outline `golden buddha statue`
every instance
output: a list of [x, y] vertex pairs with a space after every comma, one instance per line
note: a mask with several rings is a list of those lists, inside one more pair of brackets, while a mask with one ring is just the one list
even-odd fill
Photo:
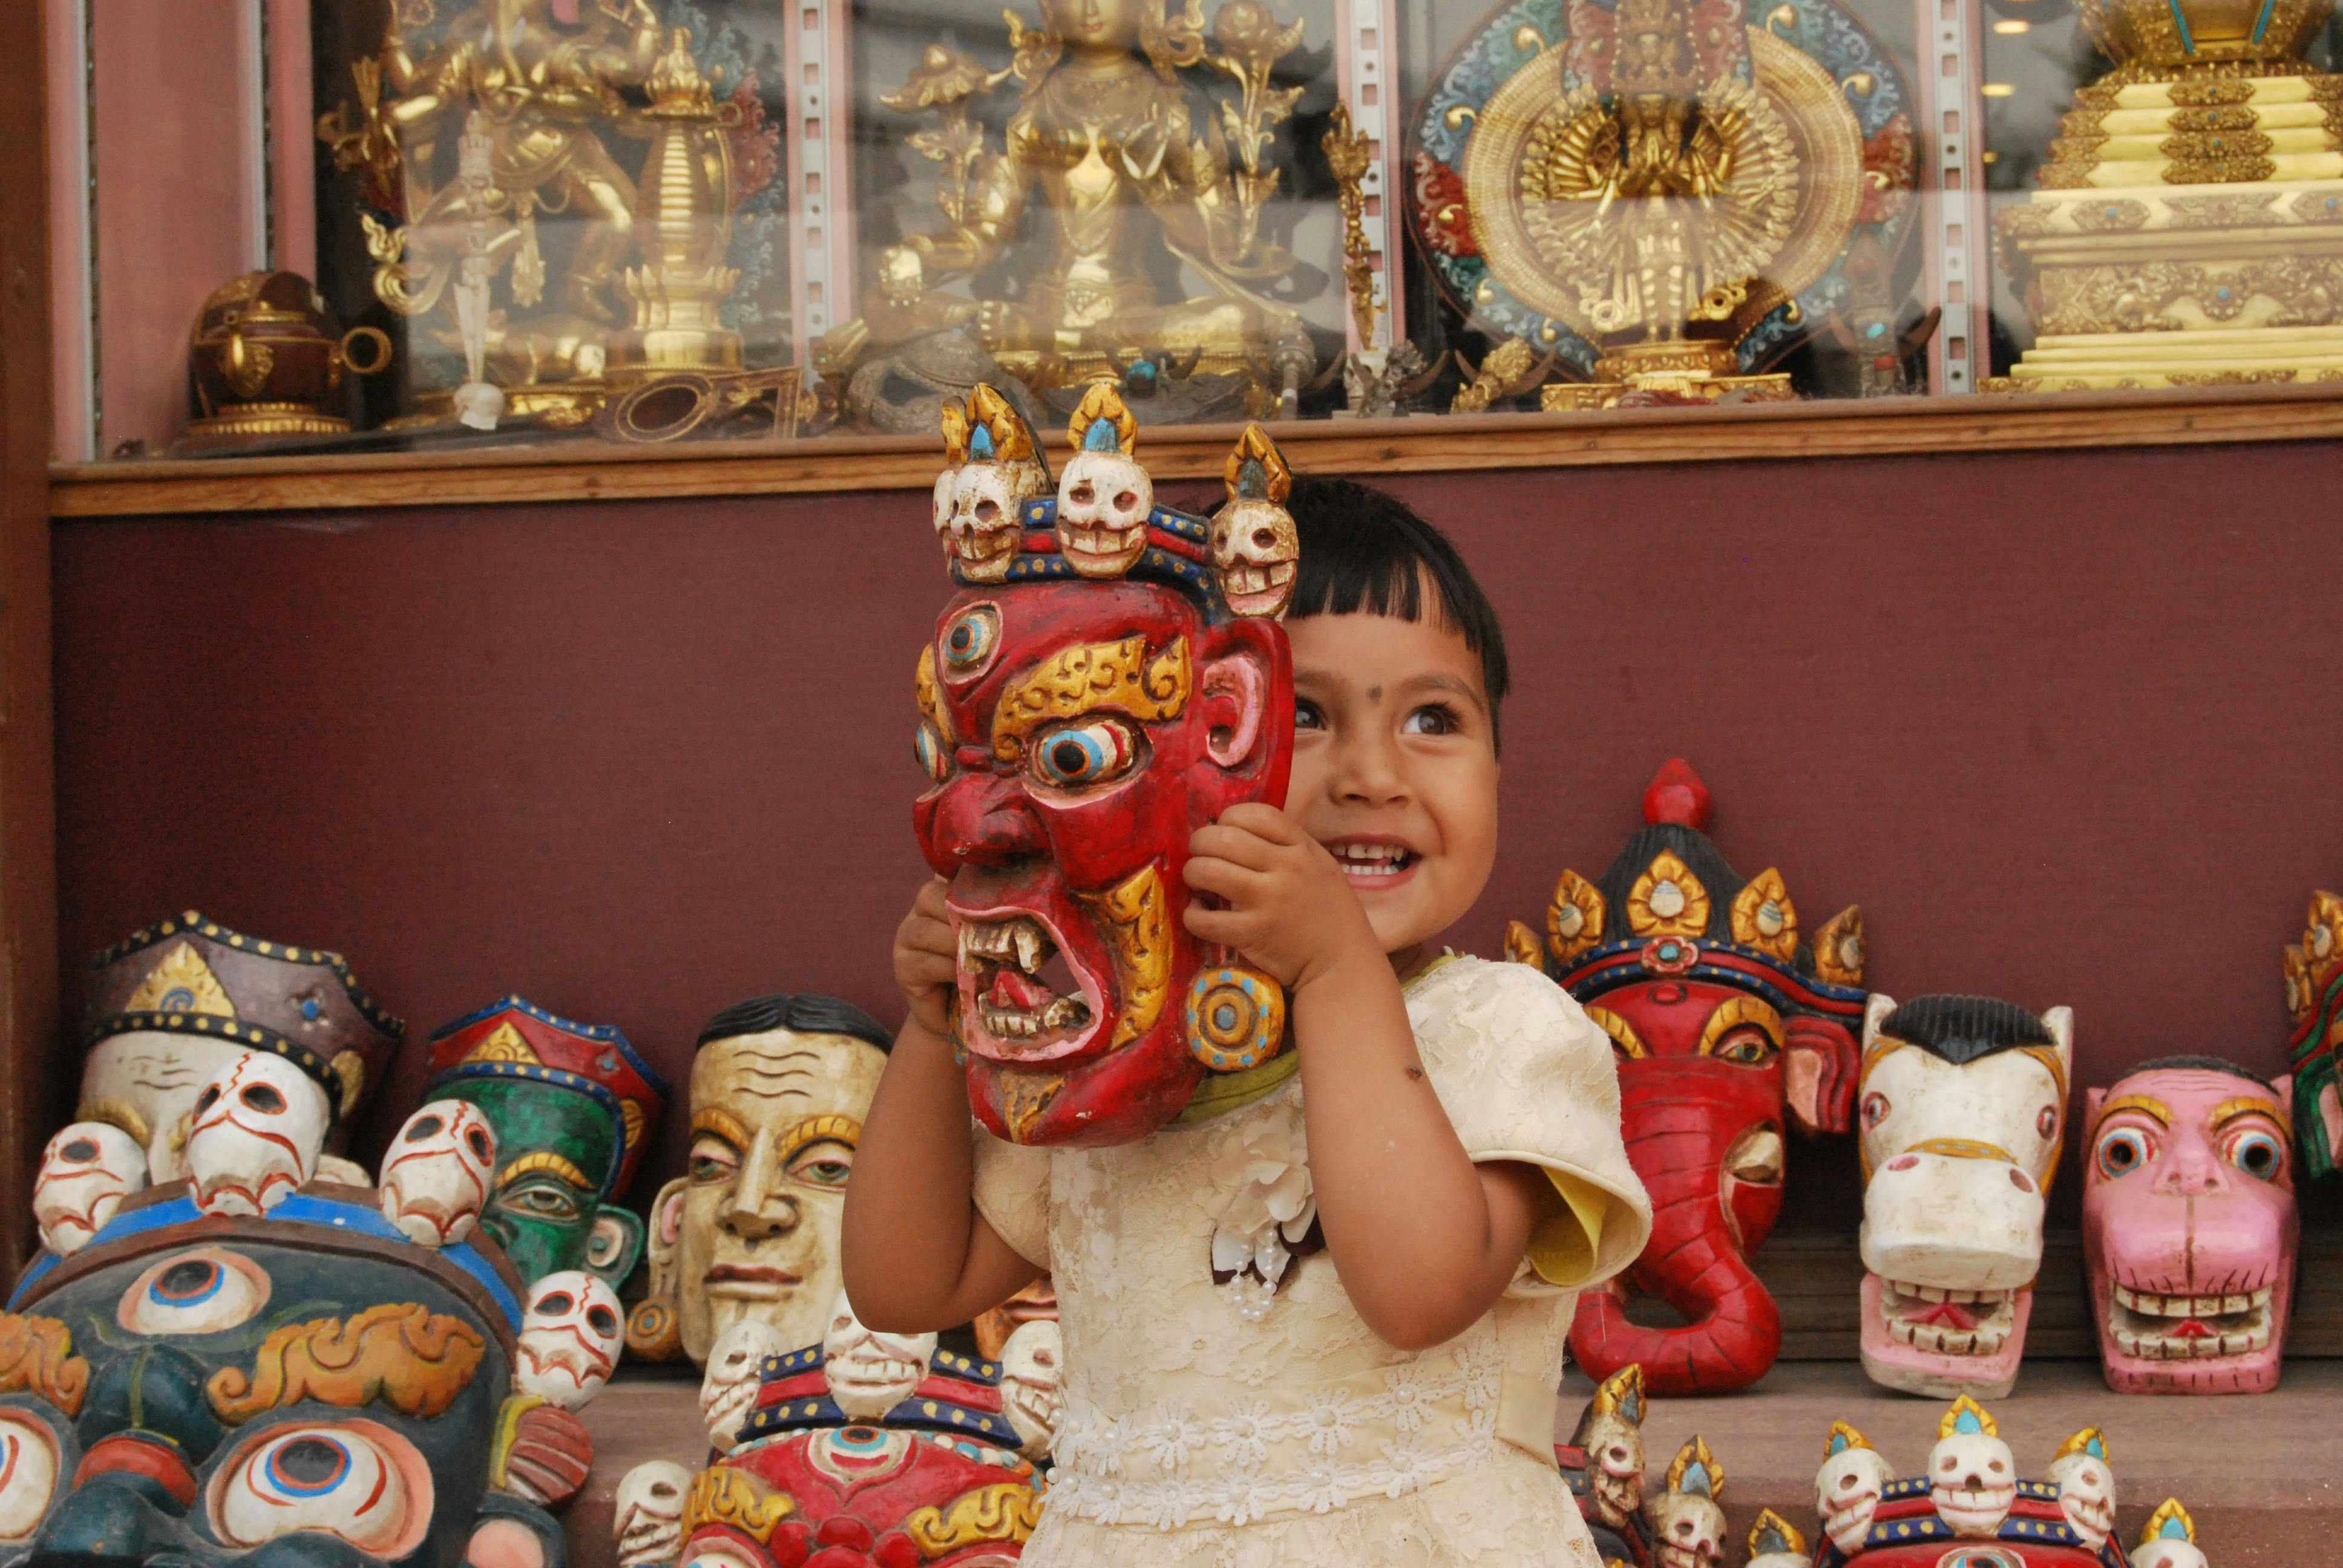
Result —
[[[737, 370], [739, 338], [718, 325], [715, 309], [738, 278], [723, 264], [736, 193], [721, 129], [738, 111], [715, 102], [691, 55], [689, 32], [665, 26], [648, 0], [474, 0], [419, 45], [403, 35], [404, 4], [394, 4], [381, 50], [353, 66], [360, 106], [354, 126], [341, 109], [318, 123], [340, 168], [361, 175], [366, 202], [393, 220], [363, 214], [377, 297], [403, 316], [421, 317], [447, 303], [432, 339], [466, 354], [472, 383], [494, 381], [512, 412], [581, 419], [608, 397], [609, 383], [668, 369]], [[614, 136], [650, 144], [639, 185], [613, 153]], [[426, 390], [425, 418], [441, 416], [447, 389]], [[488, 305], [491, 278], [504, 285], [495, 307]]]
[[[966, 55], [935, 45], [887, 107], [939, 116], [940, 128], [913, 135], [909, 145], [944, 167], [938, 200], [947, 224], [883, 249], [865, 315], [828, 335], [823, 367], [840, 376], [870, 354], [929, 332], [961, 328], [1021, 379], [1043, 389], [1114, 374], [1121, 357], [1141, 349], [1192, 358], [1196, 372], [1251, 376], [1264, 400], [1290, 392], [1314, 369], [1314, 357], [1299, 313], [1265, 291], [1293, 270], [1294, 257], [1262, 234], [1262, 213], [1282, 176], [1267, 154], [1302, 89], [1272, 85], [1272, 67], [1301, 44], [1302, 25], [1283, 26], [1259, 0], [1232, 0], [1219, 10], [1208, 42], [1199, 0], [1172, 16], [1164, 0], [1041, 0], [1039, 32], [1010, 16], [1012, 65], [991, 73]], [[1000, 263], [1016, 241], [1029, 205], [1047, 210], [1043, 251], [1015, 267], [1026, 281], [1018, 298], [979, 298], [941, 289]], [[1014, 78], [1021, 93], [995, 154], [969, 114], [973, 102]], [[1194, 112], [1183, 73], [1196, 67], [1224, 76], [1235, 90], [1218, 98], [1219, 115]], [[1184, 298], [1158, 281], [1165, 251], [1206, 287]]]

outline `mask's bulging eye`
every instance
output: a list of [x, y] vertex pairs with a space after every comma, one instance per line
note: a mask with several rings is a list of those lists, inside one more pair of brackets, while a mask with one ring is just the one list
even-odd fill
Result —
[[2259, 1181], [2274, 1181], [2284, 1170], [2285, 1150], [2282, 1140], [2272, 1131], [2258, 1127], [2251, 1127], [2230, 1134], [2222, 1144], [2222, 1155], [2233, 1167]]
[[989, 666], [999, 647], [1001, 620], [998, 608], [989, 603], [969, 607], [945, 627], [939, 641], [947, 676], [957, 679], [976, 676]]
[[2154, 1156], [2155, 1141], [2144, 1129], [2133, 1127], [2118, 1127], [2107, 1131], [2098, 1138], [2095, 1152], [2096, 1167], [2102, 1177], [2112, 1180], [2127, 1176], [2148, 1162]]
[[213, 1527], [224, 1544], [246, 1549], [298, 1531], [323, 1531], [381, 1558], [400, 1557], [419, 1543], [429, 1524], [433, 1497], [430, 1472], [418, 1452], [400, 1435], [368, 1421], [336, 1423], [305, 1422], [271, 1428], [252, 1439], [216, 1473], [209, 1489], [208, 1508]]
[[1083, 723], [1067, 726], [1041, 736], [1031, 748], [1032, 770], [1041, 782], [1060, 789], [1083, 789], [1120, 779], [1129, 772], [1137, 756], [1136, 738], [1125, 721], [1101, 716]]
[[0, 1543], [17, 1543], [31, 1539], [45, 1515], [58, 1481], [59, 1459], [53, 1433], [38, 1417], [25, 1411], [0, 1410]]
[[209, 1247], [175, 1254], [150, 1267], [134, 1282], [118, 1302], [116, 1319], [125, 1329], [140, 1335], [187, 1335], [215, 1333], [235, 1328], [252, 1319], [268, 1302], [272, 1284], [266, 1271], [252, 1260], [222, 1248]]

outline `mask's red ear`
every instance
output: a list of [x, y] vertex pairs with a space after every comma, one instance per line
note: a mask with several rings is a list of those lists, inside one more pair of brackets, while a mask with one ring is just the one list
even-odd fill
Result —
[[1793, 1119], [1803, 1131], [1812, 1133], [1847, 1131], [1858, 1075], [1859, 1053], [1855, 1038], [1843, 1025], [1826, 1019], [1797, 1016], [1786, 1023], [1785, 1097]]
[[1292, 747], [1293, 706], [1291, 658], [1281, 627], [1266, 619], [1241, 619], [1214, 628], [1202, 638], [1195, 699], [1199, 719], [1206, 729], [1206, 752], [1212, 762], [1230, 773], [1254, 775], [1267, 787], [1259, 797], [1282, 806]]

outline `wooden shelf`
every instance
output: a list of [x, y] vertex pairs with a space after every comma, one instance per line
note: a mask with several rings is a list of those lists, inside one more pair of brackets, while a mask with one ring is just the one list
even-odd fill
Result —
[[[1294, 467], [1308, 472], [1372, 475], [1637, 464], [1924, 455], [2321, 439], [2343, 437], [2343, 384], [1878, 401], [1294, 422], [1272, 427]], [[110, 462], [53, 467], [49, 494], [52, 517], [68, 518], [648, 499], [930, 488], [940, 460], [940, 442], [923, 437], [827, 437], [786, 443], [746, 442], [641, 448], [575, 438], [494, 447], [358, 455]], [[1147, 432], [1141, 451], [1158, 478], [1186, 479], [1218, 476], [1239, 427], [1221, 424]]]
[[[2026, 1476], [2040, 1478], [2059, 1442], [2087, 1424], [2107, 1432], [2126, 1543], [2164, 1496], [2178, 1495], [2195, 1516], [2202, 1542], [2217, 1568], [2305, 1568], [2304, 1542], [2331, 1536], [2343, 1519], [2332, 1479], [2339, 1451], [2331, 1414], [2343, 1392], [2343, 1362], [2290, 1357], [2279, 1389], [2266, 1396], [2189, 1399], [2117, 1396], [2105, 1388], [2096, 1361], [2027, 1359], [2011, 1396], [1989, 1404]], [[1851, 1422], [1906, 1476], [1922, 1469], [1946, 1403], [1882, 1389], [1849, 1362], [1783, 1362], [1749, 1392], [1719, 1398], [1654, 1401], [1645, 1425], [1648, 1476], [1655, 1488], [1676, 1448], [1696, 1432], [1707, 1441], [1728, 1476], [1725, 1502], [1736, 1535], [1731, 1563], [1760, 1508], [1770, 1507], [1812, 1534], [1815, 1473], [1832, 1422]], [[583, 1412], [598, 1445], [593, 1474], [563, 1517], [570, 1568], [615, 1568], [610, 1530], [616, 1488], [629, 1467], [658, 1457], [697, 1468], [703, 1458], [695, 1382], [677, 1372], [628, 1367]], [[1567, 1437], [1593, 1389], [1583, 1373], [1569, 1372], [1557, 1401], [1557, 1436]]]

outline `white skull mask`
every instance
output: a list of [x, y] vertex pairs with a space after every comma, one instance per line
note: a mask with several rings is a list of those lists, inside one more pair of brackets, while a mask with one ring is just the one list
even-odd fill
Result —
[[1082, 450], [1072, 457], [1060, 478], [1056, 521], [1061, 558], [1082, 578], [1119, 578], [1136, 563], [1145, 549], [1147, 524], [1153, 506], [1152, 482], [1143, 467], [1121, 451]]
[[710, 1443], [719, 1452], [730, 1452], [759, 1388], [762, 1365], [767, 1358], [786, 1353], [789, 1349], [777, 1327], [760, 1319], [746, 1318], [734, 1322], [717, 1335], [710, 1346], [699, 1402]]
[[1212, 539], [1212, 558], [1231, 608], [1242, 616], [1272, 616], [1282, 613], [1293, 590], [1300, 550], [1296, 525], [1282, 506], [1268, 500], [1241, 499], [1229, 502], [1214, 516]]
[[622, 1315], [618, 1297], [608, 1285], [583, 1271], [561, 1271], [545, 1276], [532, 1288], [518, 1346], [518, 1380], [523, 1391], [570, 1411], [580, 1409], [593, 1398], [613, 1372], [622, 1341]]
[[427, 1103], [407, 1120], [385, 1152], [377, 1183], [382, 1214], [413, 1241], [438, 1248], [462, 1240], [472, 1231], [491, 1184], [496, 1151], [495, 1131], [479, 1108], [462, 1101], [444, 1100]]
[[1584, 1452], [1590, 1483], [1600, 1518], [1614, 1530], [1622, 1529], [1643, 1506], [1645, 1452], [1640, 1426], [1616, 1413], [1596, 1415], [1588, 1425]]
[[144, 1151], [135, 1138], [109, 1123], [78, 1121], [62, 1129], [45, 1147], [33, 1192], [34, 1213], [45, 1247], [60, 1258], [77, 1251], [112, 1217], [124, 1197], [146, 1186], [147, 1168]]
[[2105, 1458], [2086, 1450], [2066, 1453], [2053, 1461], [2048, 1472], [2049, 1479], [2058, 1486], [2057, 1504], [2067, 1523], [2090, 1549], [2097, 1551], [2115, 1528], [2116, 1503], [2113, 1472]]
[[1817, 1508], [1825, 1533], [1842, 1553], [1851, 1556], [1860, 1550], [1893, 1472], [1876, 1450], [1859, 1446], [1847, 1448], [1826, 1458], [1816, 1477]]
[[633, 1467], [620, 1481], [614, 1497], [614, 1534], [619, 1568], [644, 1568], [648, 1564], [674, 1563], [680, 1555], [683, 1540], [681, 1515], [692, 1477], [687, 1467], [671, 1461], [655, 1460]]
[[1727, 1523], [1723, 1509], [1710, 1497], [1696, 1493], [1667, 1492], [1654, 1498], [1650, 1510], [1654, 1536], [1655, 1560], [1661, 1568], [1722, 1568]]
[[1028, 1322], [1012, 1332], [1002, 1348], [1001, 1378], [1003, 1409], [1027, 1458], [1044, 1459], [1051, 1454], [1063, 1411], [1062, 1382], [1063, 1340], [1060, 1322], [1045, 1319]]
[[926, 1376], [937, 1344], [937, 1334], [900, 1335], [872, 1331], [858, 1321], [842, 1291], [836, 1302], [823, 1342], [825, 1379], [832, 1400], [850, 1420], [876, 1421], [913, 1393]]
[[205, 1087], [195, 1104], [186, 1158], [199, 1208], [208, 1215], [256, 1216], [267, 1212], [314, 1176], [330, 1119], [323, 1089], [290, 1061], [269, 1052], [246, 1051]]
[[1025, 466], [973, 460], [960, 467], [954, 480], [953, 500], [949, 524], [950, 544], [964, 578], [973, 583], [1002, 582], [1016, 553], [1021, 523], [1022, 498], [1012, 468]]
[[1993, 1538], [2016, 1501], [2017, 1478], [2011, 1449], [1998, 1435], [1956, 1432], [1941, 1438], [1931, 1451], [1928, 1472], [1932, 1500], [1939, 1518], [1959, 1537]]
[[931, 517], [940, 542], [949, 558], [954, 551], [950, 532], [954, 507], [957, 468], [946, 468], [940, 472], [933, 487]]

